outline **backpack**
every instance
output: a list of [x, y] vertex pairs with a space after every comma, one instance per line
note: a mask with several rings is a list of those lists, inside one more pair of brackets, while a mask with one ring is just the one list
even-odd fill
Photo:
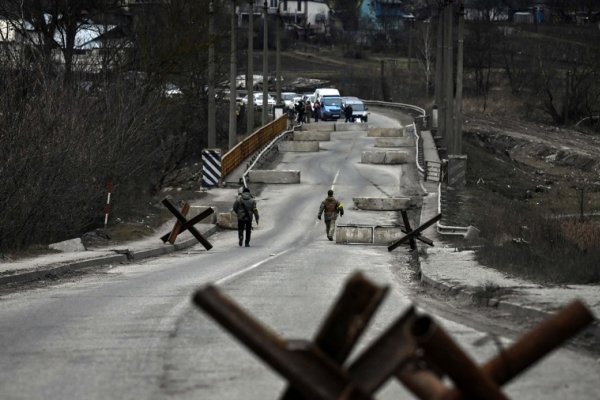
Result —
[[329, 198], [325, 200], [325, 206], [324, 208], [325, 212], [329, 212], [331, 213], [336, 212], [337, 201], [334, 199], [329, 199]]

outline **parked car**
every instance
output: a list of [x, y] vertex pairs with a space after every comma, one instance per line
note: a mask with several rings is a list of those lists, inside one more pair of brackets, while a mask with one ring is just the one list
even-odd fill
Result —
[[307, 102], [305, 101], [310, 101], [311, 104], [315, 102], [316, 98], [314, 93], [304, 93], [302, 96], [302, 101]]
[[164, 85], [164, 93], [166, 97], [174, 97], [182, 95], [183, 93], [180, 88], [176, 85], [172, 83], [168, 83]]
[[[263, 105], [263, 93], [259, 92], [255, 92], [254, 94], [253, 92], [253, 102], [254, 108], [261, 109], [262, 109]], [[275, 100], [272, 96], [268, 95], [267, 102], [267, 106], [269, 109], [273, 108], [276, 104]], [[243, 99], [242, 97], [242, 102], [246, 107], [248, 104], [248, 95], [246, 95]]]
[[284, 104], [284, 108], [294, 108], [294, 106], [296, 102], [295, 98], [299, 98], [298, 94], [294, 92], [285, 92], [281, 93], [281, 98]]
[[351, 105], [353, 111], [352, 116], [352, 122], [359, 120], [366, 123], [368, 120], [368, 115], [367, 108], [364, 104], [363, 101], [356, 97], [342, 97], [342, 106], [344, 109], [347, 105]]

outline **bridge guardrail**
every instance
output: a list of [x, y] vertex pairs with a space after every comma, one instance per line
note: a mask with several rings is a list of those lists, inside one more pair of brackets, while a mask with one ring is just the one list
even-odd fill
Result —
[[[380, 101], [372, 101], [368, 100], [363, 102], [367, 105], [399, 109], [408, 110], [412, 113], [417, 113], [415, 120], [422, 119], [418, 127], [416, 122], [410, 125], [414, 126], [413, 133], [416, 139], [416, 146], [417, 150], [416, 165], [420, 173], [424, 175], [425, 179], [429, 177], [438, 177], [438, 214], [442, 214], [442, 207], [441, 203], [442, 191], [442, 187], [441, 183], [444, 174], [442, 164], [438, 164], [434, 162], [429, 162], [425, 161], [425, 166], [419, 164], [419, 142], [421, 139], [417, 131], [423, 129], [427, 124], [427, 114], [424, 109], [415, 105]], [[469, 231], [469, 227], [459, 226], [453, 226], [445, 225], [438, 221], [436, 225], [438, 234], [445, 235], [459, 235], [465, 237]]]
[[288, 118], [284, 115], [257, 130], [223, 155], [221, 162], [221, 177], [224, 178], [240, 165], [248, 157], [258, 151], [261, 147], [286, 130]]

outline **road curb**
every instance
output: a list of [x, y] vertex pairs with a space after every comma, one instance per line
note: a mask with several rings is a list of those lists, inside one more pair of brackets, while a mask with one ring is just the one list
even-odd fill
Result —
[[[171, 253], [191, 247], [199, 243], [195, 238], [189, 238], [173, 245], [167, 243], [156, 247], [135, 251], [124, 248], [119, 250], [115, 250], [118, 254], [103, 256], [62, 264], [58, 264], [52, 265], [47, 268], [4, 276], [0, 276], [0, 285], [13, 284], [21, 284], [43, 279], [49, 276], [64, 274], [68, 272], [86, 268], [97, 267], [114, 264], [125, 264]], [[200, 233], [205, 237], [209, 237], [218, 231], [218, 227], [216, 225]]]
[[[423, 286], [428, 287], [443, 294], [450, 295], [458, 299], [477, 305], [495, 309], [509, 313], [512, 316], [518, 316], [532, 318], [539, 318], [543, 319], [555, 314], [551, 311], [547, 311], [521, 304], [495, 298], [490, 298], [485, 301], [478, 299], [474, 291], [467, 286], [459, 285], [453, 285], [433, 279], [420, 271], [420, 281]], [[596, 341], [600, 340], [600, 320], [598, 316], [594, 316], [594, 322], [582, 332], [585, 332], [587, 336], [593, 337]]]

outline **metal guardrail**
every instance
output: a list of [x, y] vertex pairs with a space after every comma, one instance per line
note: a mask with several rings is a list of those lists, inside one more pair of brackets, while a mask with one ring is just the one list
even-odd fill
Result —
[[221, 162], [221, 177], [224, 178], [234, 170], [248, 157], [258, 151], [261, 147], [286, 130], [288, 117], [284, 115], [257, 130], [223, 155]]
[[423, 108], [413, 105], [409, 104], [389, 102], [381, 101], [363, 100], [364, 104], [368, 105], [386, 107], [393, 108], [397, 108], [410, 110], [419, 114], [419, 116], [426, 116], [426, 112]]
[[[417, 168], [422, 175], [426, 178], [431, 175], [438, 175], [440, 179], [438, 186], [438, 214], [442, 214], [441, 199], [441, 180], [442, 176], [437, 174], [443, 174], [440, 168], [430, 163], [428, 163], [424, 166], [419, 163], [419, 142], [421, 139], [417, 132], [417, 124], [413, 123], [407, 127], [413, 127], [412, 131], [416, 139], [416, 146], [417, 150], [416, 163]], [[402, 103], [396, 103], [380, 101], [367, 101], [369, 100], [363, 102], [368, 105], [407, 110], [408, 111], [419, 115], [414, 119], [421, 118], [425, 119], [427, 115], [425, 110], [422, 108], [414, 105]], [[442, 225], [439, 221], [436, 225], [438, 233], [444, 235], [455, 235], [466, 236], [470, 227]]]

